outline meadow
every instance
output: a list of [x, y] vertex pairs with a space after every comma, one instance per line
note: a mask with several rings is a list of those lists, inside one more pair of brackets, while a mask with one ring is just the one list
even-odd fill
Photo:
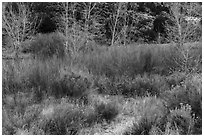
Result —
[[179, 47], [175, 44], [133, 44], [125, 46], [115, 45], [111, 47], [97, 46], [93, 46], [85, 51], [79, 52], [73, 57], [66, 53], [63, 41], [63, 37], [57, 33], [39, 35], [32, 41], [23, 44], [27, 49], [23, 49], [22, 56], [26, 54], [26, 58], [16, 59], [3, 59], [2, 66], [2, 131], [4, 135], [23, 135], [27, 134], [32, 135], [134, 135], [195, 135], [202, 134], [202, 42], [184, 44], [183, 47]]

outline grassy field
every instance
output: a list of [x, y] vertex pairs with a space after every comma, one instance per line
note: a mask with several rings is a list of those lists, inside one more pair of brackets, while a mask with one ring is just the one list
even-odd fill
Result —
[[[35, 55], [34, 57], [16, 60], [10, 59], [3, 59], [2, 70], [3, 75], [2, 94], [2, 128], [3, 134], [60, 135], [66, 134], [71, 135], [169, 135], [202, 134], [202, 56], [201, 43], [188, 43], [182, 48], [177, 49], [176, 45], [171, 44], [159, 45], [154, 44], [144, 45], [130, 45], [125, 47], [119, 46], [106, 48], [98, 47], [87, 53], [79, 54], [74, 58], [67, 57], [61, 48], [61, 41], [51, 36], [51, 38], [37, 40], [29, 45], [38, 45], [33, 48], [31, 53]], [[43, 49], [39, 50], [42, 45], [52, 45], [51, 48], [47, 46]], [[59, 50], [53, 49], [54, 45], [58, 45]], [[46, 48], [52, 50], [49, 53]]]

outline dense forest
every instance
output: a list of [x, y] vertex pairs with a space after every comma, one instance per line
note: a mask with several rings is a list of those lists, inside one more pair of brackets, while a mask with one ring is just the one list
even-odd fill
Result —
[[97, 135], [195, 135], [202, 134], [202, 2], [77, 2], [2, 2], [2, 9], [2, 124], [2, 134], [17, 135]]

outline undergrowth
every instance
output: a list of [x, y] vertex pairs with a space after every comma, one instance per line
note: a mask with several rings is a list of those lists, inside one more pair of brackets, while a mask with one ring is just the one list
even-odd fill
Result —
[[124, 117], [134, 118], [132, 127], [127, 129], [122, 124], [124, 130], [123, 134], [184, 134], [202, 134], [202, 79], [200, 53], [200, 48], [191, 48], [190, 57], [186, 64], [183, 64], [186, 60], [181, 56], [169, 45], [138, 45], [123, 47], [98, 48], [92, 51], [76, 57], [74, 61], [70, 62], [65, 58], [63, 38], [60, 34], [52, 34], [48, 35], [38, 35], [31, 44], [30, 50], [35, 57], [19, 60], [3, 60], [2, 66], [2, 71], [3, 75], [2, 80], [2, 130], [3, 134], [40, 134], [59, 135], [64, 134], [73, 135], [87, 133], [89, 129], [92, 134], [105, 133], [108, 128], [112, 129], [119, 126], [109, 127], [110, 126], [120, 124]]

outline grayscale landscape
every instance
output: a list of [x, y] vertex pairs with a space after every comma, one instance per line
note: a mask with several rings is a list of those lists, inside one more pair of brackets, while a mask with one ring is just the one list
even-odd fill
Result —
[[202, 2], [122, 2], [2, 2], [2, 135], [9, 135], [202, 135]]

